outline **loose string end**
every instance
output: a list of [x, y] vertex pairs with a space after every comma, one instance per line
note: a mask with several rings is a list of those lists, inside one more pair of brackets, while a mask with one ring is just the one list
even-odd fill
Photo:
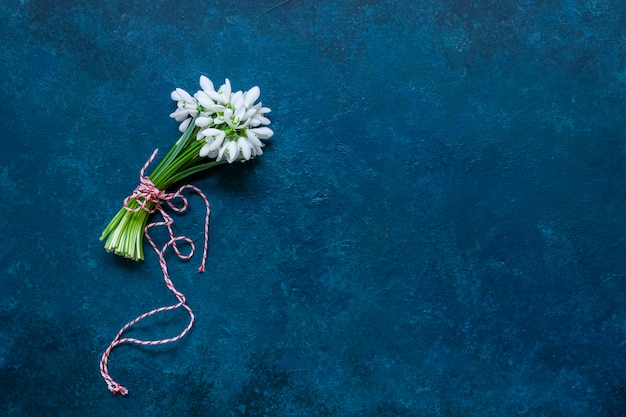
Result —
[[108, 389], [109, 389], [111, 393], [115, 395], [119, 393], [124, 396], [128, 394], [128, 390], [124, 387], [114, 382], [108, 382]]

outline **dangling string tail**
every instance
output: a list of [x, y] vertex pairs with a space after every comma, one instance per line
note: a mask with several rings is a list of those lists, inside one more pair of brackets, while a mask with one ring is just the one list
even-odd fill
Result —
[[[193, 190], [203, 199], [206, 209], [204, 228], [204, 247], [202, 260], [198, 272], [205, 271], [208, 248], [208, 232], [210, 217], [210, 205], [208, 199], [200, 189], [190, 184], [183, 185], [175, 193], [168, 193], [157, 188], [148, 177], [144, 176], [145, 171], [157, 155], [156, 149], [141, 169], [139, 184], [132, 194], [124, 200], [124, 207], [131, 212], [142, 210], [152, 213], [158, 211], [164, 220], [147, 224], [144, 231], [146, 238], [158, 257], [165, 284], [178, 300], [178, 303], [171, 305], [154, 309], [139, 316], [122, 327], [102, 355], [100, 362], [100, 372], [110, 391], [114, 394], [128, 395], [128, 390], [111, 378], [108, 369], [108, 362], [111, 351], [116, 347], [125, 343], [132, 343], [140, 345], [158, 345], [170, 343], [177, 341], [184, 337], [194, 325], [195, 317], [192, 310], [186, 303], [185, 296], [175, 288], [169, 275], [164, 253], [168, 247], [172, 246], [177, 256], [184, 261], [191, 258], [195, 251], [195, 244], [188, 236], [175, 236], [172, 226], [175, 220], [163, 209], [163, 203], [167, 203], [170, 209], [180, 214], [188, 208], [188, 198], [181, 193], [187, 189]], [[156, 340], [141, 340], [129, 337], [121, 338], [124, 332], [141, 320], [157, 313], [176, 309], [183, 307], [189, 315], [189, 323], [181, 333], [172, 338]], [[149, 233], [149, 229], [158, 226], [166, 226], [170, 240], [159, 250]], [[177, 244], [180, 240], [191, 246], [188, 254], [181, 253]], [[128, 203], [131, 198], [137, 202], [140, 207], [130, 208]], [[172, 201], [179, 198], [182, 204], [179, 208]], [[153, 205], [149, 209], [149, 203]]]

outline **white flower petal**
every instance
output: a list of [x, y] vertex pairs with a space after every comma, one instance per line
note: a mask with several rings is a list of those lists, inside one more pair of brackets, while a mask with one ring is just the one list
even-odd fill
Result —
[[215, 150], [221, 147], [224, 141], [225, 137], [225, 136], [222, 131], [222, 135], [212, 136], [205, 139], [209, 145], [209, 149], [211, 150]]
[[213, 121], [211, 118], [203, 116], [199, 116], [201, 117], [196, 118], [195, 123], [196, 126], [201, 127], [205, 127], [210, 125]]
[[212, 158], [216, 158], [218, 154], [218, 150], [211, 150], [207, 156], [207, 157]]
[[271, 123], [269, 119], [261, 115], [258, 114], [254, 116], [253, 119], [258, 121], [260, 124], [267, 125]]
[[267, 139], [273, 136], [274, 133], [270, 128], [266, 127], [261, 127], [257, 128], [247, 129], [256, 135], [261, 139]]
[[237, 109], [244, 106], [244, 99], [243, 92], [241, 91], [237, 91], [237, 92], [232, 94], [230, 98], [230, 101], [233, 107]]
[[180, 122], [182, 121], [189, 116], [189, 111], [187, 110], [181, 109], [177, 109], [176, 111], [170, 114], [170, 117], [174, 118], [176, 121]]
[[172, 98], [176, 100], [175, 98], [175, 94], [179, 97], [177, 101], [184, 101], [189, 103], [193, 103], [194, 101], [193, 97], [188, 93], [184, 90], [179, 88], [175, 88], [177, 89], [172, 93]]
[[237, 127], [236, 123], [234, 123], [233, 118], [233, 113], [231, 109], [227, 108], [224, 112], [223, 118], [225, 123], [227, 123], [229, 127], [233, 128], [231, 129], [236, 129]]
[[245, 93], [245, 97], [244, 102], [246, 107], [249, 107], [254, 104], [255, 101], [259, 98], [260, 94], [260, 89], [258, 86], [254, 86], [249, 90]]
[[237, 142], [239, 149], [246, 160], [249, 160], [251, 156], [251, 149], [246, 138], [242, 137], [240, 137]]
[[189, 125], [192, 120], [192, 118], [187, 118], [180, 124], [179, 129], [180, 132], [185, 132], [185, 131]]
[[201, 149], [199, 152], [199, 156], [201, 157], [205, 157], [209, 155], [210, 151], [209, 146], [208, 144], [205, 144]]
[[246, 131], [246, 135], [250, 143], [255, 147], [262, 147], [265, 145], [259, 140], [258, 136], [251, 131], [253, 129], [247, 129]]
[[213, 107], [215, 104], [213, 100], [207, 94], [203, 92], [200, 92], [196, 94], [196, 98], [199, 104], [208, 109]]
[[243, 119], [247, 120], [255, 116], [257, 112], [257, 110], [255, 109], [248, 109], [243, 117]]
[[223, 159], [225, 153], [226, 153], [228, 147], [226, 144], [219, 149], [217, 158], [215, 159], [218, 161], [222, 159]]
[[209, 149], [214, 150], [218, 149], [222, 144], [225, 138], [225, 134], [222, 130], [211, 128], [203, 129], [202, 133], [207, 137], [205, 139], [208, 144], [209, 142]]
[[236, 107], [236, 111], [235, 109], [234, 115], [236, 119], [240, 120], [244, 119], [245, 113], [246, 115], [246, 111], [245, 107], [241, 106], [240, 107]]
[[210, 91], [206, 91], [206, 94], [213, 100], [217, 103], [227, 104], [228, 102], [228, 98], [225, 98], [224, 94], [217, 92]]
[[217, 151], [221, 148], [223, 141], [222, 139], [217, 139], [217, 138], [208, 143], [209, 149], [211, 151]]
[[203, 75], [201, 75], [199, 83], [201, 87], [204, 91], [215, 91], [213, 82], [210, 79]]
[[203, 128], [202, 132], [205, 136], [210, 137], [220, 137], [223, 139], [225, 136], [225, 132], [220, 129], [215, 128], [211, 127], [208, 127], [204, 129]]
[[225, 80], [225, 83], [221, 86], [219, 91], [230, 99], [231, 93], [232, 93], [232, 89], [230, 81], [227, 77]]
[[227, 158], [229, 163], [231, 163], [238, 159], [239, 152], [239, 148], [237, 143], [236, 141], [232, 141], [228, 144], [227, 151], [228, 155]]
[[178, 88], [171, 92], [171, 99], [175, 101], [184, 101], [184, 99], [180, 92], [186, 93], [185, 91], [179, 88]]

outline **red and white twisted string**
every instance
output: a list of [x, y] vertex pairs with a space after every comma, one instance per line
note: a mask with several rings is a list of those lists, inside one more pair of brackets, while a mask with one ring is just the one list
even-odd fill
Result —
[[[128, 394], [128, 390], [115, 381], [110, 375], [108, 369], [108, 362], [111, 351], [116, 347], [125, 343], [132, 343], [142, 345], [159, 345], [178, 341], [187, 334], [194, 324], [195, 318], [192, 310], [186, 303], [185, 296], [175, 288], [169, 275], [164, 253], [171, 245], [177, 256], [183, 260], [191, 259], [195, 251], [194, 242], [188, 237], [174, 235], [172, 227], [174, 222], [172, 218], [163, 207], [163, 203], [167, 203], [172, 210], [178, 213], [184, 212], [188, 207], [187, 198], [180, 193], [187, 189], [191, 189], [201, 196], [206, 206], [206, 212], [204, 226], [204, 248], [202, 261], [198, 271], [202, 273], [205, 269], [208, 247], [208, 232], [210, 216], [210, 207], [208, 199], [200, 189], [192, 185], [187, 184], [182, 186], [174, 193], [168, 193], [159, 189], [144, 175], [145, 171], [157, 155], [156, 149], [140, 171], [140, 183], [132, 194], [124, 200], [124, 207], [131, 212], [142, 210], [150, 213], [159, 212], [164, 220], [147, 224], [144, 231], [146, 238], [158, 257], [166, 286], [178, 299], [178, 303], [168, 306], [158, 308], [142, 314], [122, 327], [102, 355], [100, 362], [100, 372], [110, 391], [114, 394], [120, 393], [124, 395]], [[172, 338], [156, 340], [142, 340], [130, 337], [122, 337], [123, 333], [138, 322], [157, 313], [176, 309], [182, 307], [188, 312], [190, 318], [187, 326], [181, 333]], [[158, 226], [166, 226], [170, 238], [160, 250], [149, 234], [149, 229]], [[177, 244], [180, 240], [186, 243], [191, 247], [189, 254], [182, 254], [179, 250]], [[136, 209], [128, 206], [129, 199], [133, 199], [140, 205]], [[182, 200], [182, 206], [178, 207], [171, 202], [176, 199]], [[152, 204], [153, 208], [148, 208], [148, 203]]]

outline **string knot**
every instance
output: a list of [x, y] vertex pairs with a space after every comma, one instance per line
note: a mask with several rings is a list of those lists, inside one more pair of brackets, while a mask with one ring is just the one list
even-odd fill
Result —
[[[158, 149], [153, 152], [151, 156], [141, 169], [139, 177], [139, 183], [131, 195], [128, 196], [124, 201], [124, 206], [127, 211], [132, 212], [143, 210], [152, 213], [159, 210], [162, 202], [169, 202], [175, 198], [179, 197], [178, 193], [169, 193], [156, 187], [149, 177], [145, 175], [145, 171], [157, 155]], [[131, 199], [135, 200], [140, 207], [132, 208], [128, 205]], [[152, 204], [153, 208], [150, 208], [150, 204]]]
[[171, 199], [169, 194], [157, 188], [148, 177], [142, 175], [140, 178], [140, 182], [135, 190], [132, 195], [133, 199], [142, 198], [143, 201], [150, 202], [157, 204], [162, 201], [166, 201]]

